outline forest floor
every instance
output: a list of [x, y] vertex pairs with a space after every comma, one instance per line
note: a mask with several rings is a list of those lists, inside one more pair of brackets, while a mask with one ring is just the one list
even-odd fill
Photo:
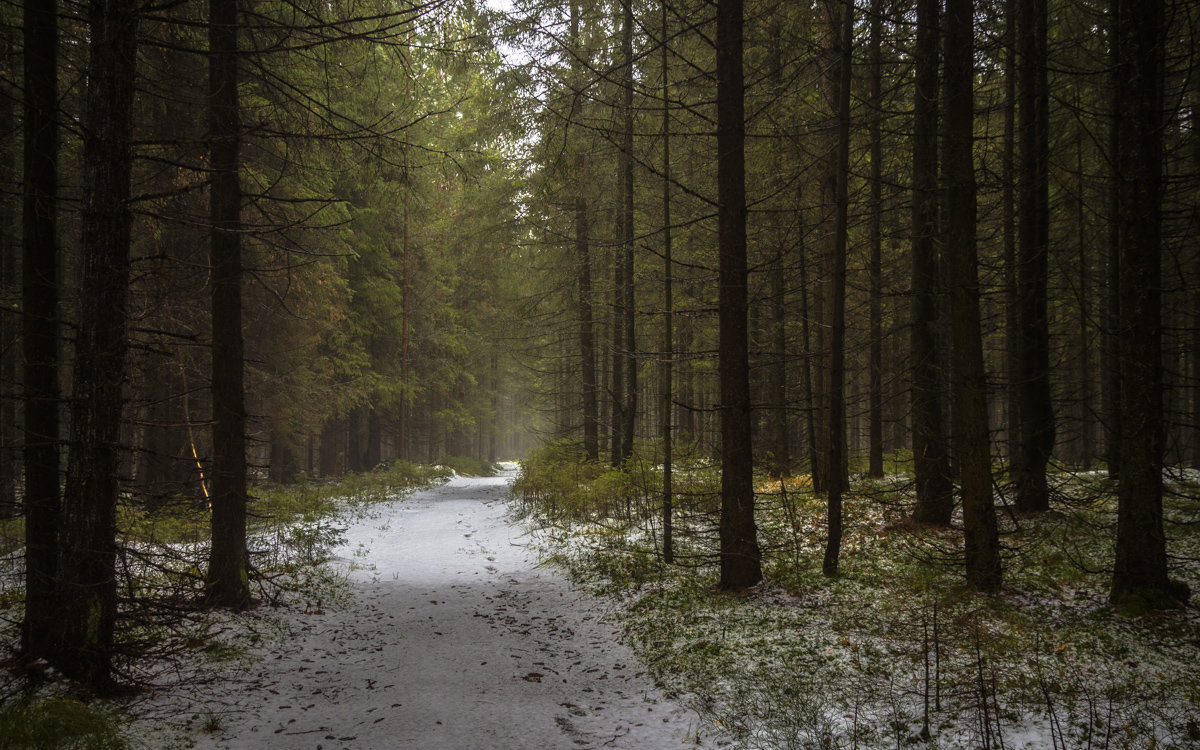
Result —
[[155, 747], [332, 749], [337, 748], [660, 748], [705, 745], [696, 715], [664, 696], [639, 666], [635, 653], [618, 642], [617, 626], [605, 620], [612, 602], [588, 596], [539, 560], [533, 538], [510, 518], [507, 502], [511, 470], [493, 478], [455, 478], [444, 485], [380, 505], [349, 521], [332, 562], [333, 580], [308, 590], [313, 599], [283, 608], [261, 608], [223, 622], [222, 648], [210, 648], [193, 664], [178, 666], [126, 709], [136, 717], [135, 744]]

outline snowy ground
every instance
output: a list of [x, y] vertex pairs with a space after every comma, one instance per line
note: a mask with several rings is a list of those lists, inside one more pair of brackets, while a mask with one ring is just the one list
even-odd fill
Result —
[[212, 679], [185, 681], [147, 696], [137, 713], [165, 725], [182, 726], [191, 716], [196, 748], [406, 748], [472, 750], [528, 748], [674, 748], [697, 745], [695, 715], [665, 697], [640, 668], [632, 651], [616, 642], [615, 627], [604, 621], [606, 603], [578, 592], [554, 570], [540, 566], [524, 530], [507, 521], [507, 486], [512, 474], [494, 478], [456, 478], [445, 485], [381, 507], [378, 513], [349, 527], [337, 561], [352, 583], [353, 602], [285, 614], [282, 638], [266, 638], [239, 667], [227, 667]]

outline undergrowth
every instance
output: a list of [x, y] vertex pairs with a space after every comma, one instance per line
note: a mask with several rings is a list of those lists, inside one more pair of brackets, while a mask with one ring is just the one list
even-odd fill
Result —
[[[845, 503], [841, 574], [832, 580], [820, 574], [825, 537], [825, 501], [803, 476], [758, 483], [755, 501], [766, 583], [741, 596], [717, 591], [716, 524], [719, 511], [719, 472], [709, 461], [685, 455], [675, 468], [675, 565], [664, 564], [661, 551], [661, 469], [645, 455], [635, 456], [622, 471], [587, 462], [574, 445], [548, 444], [522, 464], [513, 497], [542, 536], [546, 554], [595, 591], [624, 598], [619, 617], [624, 633], [664, 686], [695, 696], [696, 708], [741, 748], [1195, 748], [1200, 740], [1200, 622], [1195, 607], [1136, 617], [1117, 613], [1106, 603], [1115, 519], [1115, 491], [1099, 473], [1064, 474], [1054, 478], [1055, 508], [1036, 518], [1001, 511], [1006, 586], [999, 596], [981, 596], [966, 589], [961, 564], [962, 528], [934, 529], [910, 523], [911, 481], [899, 473], [878, 481], [856, 477]], [[1173, 480], [1166, 504], [1174, 575], [1196, 590], [1200, 577], [1200, 534], [1196, 486]]]

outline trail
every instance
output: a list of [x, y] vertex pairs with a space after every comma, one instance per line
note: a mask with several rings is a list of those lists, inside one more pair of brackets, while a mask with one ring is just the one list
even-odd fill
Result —
[[[383, 506], [376, 517], [354, 523], [336, 562], [348, 572], [355, 600], [351, 607], [288, 615], [288, 635], [253, 654], [260, 659], [213, 682], [223, 695], [210, 697], [220, 708], [219, 730], [198, 733], [196, 748], [406, 748], [472, 750], [531, 748], [676, 748], [695, 745], [694, 715], [664, 697], [603, 617], [607, 604], [577, 591], [554, 570], [539, 566], [528, 537], [507, 519], [506, 495], [510, 474], [494, 478], [456, 478], [447, 484]], [[196, 711], [204, 689], [197, 688], [187, 710]]]

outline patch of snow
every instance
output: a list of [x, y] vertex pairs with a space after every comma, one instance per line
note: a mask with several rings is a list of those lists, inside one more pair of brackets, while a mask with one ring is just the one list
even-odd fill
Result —
[[617, 626], [603, 619], [604, 602], [580, 592], [555, 571], [540, 565], [528, 534], [510, 521], [506, 500], [513, 467], [505, 466], [505, 474], [492, 478], [453, 477], [447, 484], [380, 507], [380, 513], [351, 522], [332, 561], [348, 580], [354, 601], [343, 607], [318, 600], [278, 615], [280, 633], [251, 646], [249, 657], [217, 668], [203, 680], [190, 673], [144, 697], [132, 710], [146, 726], [132, 733], [151, 743], [174, 731], [202, 750], [245, 748], [457, 748], [660, 748], [701, 745], [695, 715], [667, 698], [645, 673], [631, 650], [618, 642]]

